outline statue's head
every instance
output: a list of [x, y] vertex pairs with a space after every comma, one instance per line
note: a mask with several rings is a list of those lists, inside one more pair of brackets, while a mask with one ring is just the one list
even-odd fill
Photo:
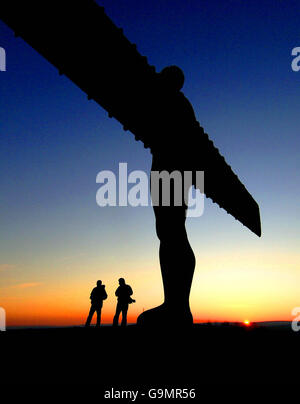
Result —
[[183, 71], [178, 67], [174, 65], [170, 66], [168, 66], [163, 69], [159, 74], [159, 75], [163, 82], [165, 86], [172, 90], [179, 91], [180, 91], [183, 86], [185, 78], [184, 77]]
[[98, 280], [97, 283], [97, 287], [100, 287], [102, 285], [102, 281], [100, 280]]

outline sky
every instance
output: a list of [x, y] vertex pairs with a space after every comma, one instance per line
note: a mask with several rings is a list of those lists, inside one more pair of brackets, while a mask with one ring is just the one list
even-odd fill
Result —
[[[203, 217], [187, 219], [187, 232], [197, 260], [191, 295], [191, 306], [195, 321], [258, 321], [291, 320], [291, 309], [300, 305], [300, 259], [299, 247], [300, 193], [299, 187], [300, 143], [298, 118], [300, 106], [300, 74], [291, 69], [292, 49], [300, 45], [299, 1], [258, 1], [172, 0], [156, 1], [126, 0], [98, 1], [117, 26], [122, 27], [127, 37], [158, 71], [168, 65], [179, 65], [183, 70], [186, 78], [183, 91], [193, 105], [197, 119], [260, 206], [263, 237], [259, 238], [207, 198]], [[117, 172], [119, 162], [127, 162], [129, 172], [137, 169], [149, 172], [151, 165], [150, 153], [101, 108], [64, 76], [59, 76], [56, 69], [0, 21], [0, 46], [6, 50], [6, 72], [0, 72], [0, 304], [6, 311], [8, 325], [67, 325], [84, 323], [89, 309], [89, 295], [98, 278], [106, 285], [108, 296], [103, 309], [103, 322], [111, 323], [116, 303], [114, 293], [121, 275], [132, 286], [136, 303], [130, 306], [128, 318], [133, 323], [140, 312], [161, 303], [163, 299], [154, 216], [151, 207], [99, 207], [96, 203], [96, 174], [103, 169]]]

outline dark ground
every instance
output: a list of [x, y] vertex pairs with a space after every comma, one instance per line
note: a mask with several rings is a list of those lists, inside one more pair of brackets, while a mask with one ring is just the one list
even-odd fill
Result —
[[78, 327], [66, 328], [9, 330], [0, 334], [2, 383], [35, 385], [40, 384], [70, 384], [93, 383], [99, 387], [99, 391], [113, 387], [117, 389], [124, 386], [128, 389], [140, 388], [146, 390], [153, 387], [190, 388], [200, 389], [202, 385], [230, 385], [242, 383], [250, 385], [261, 384], [298, 384], [299, 374], [298, 360], [300, 343], [300, 333], [293, 332], [290, 327], [245, 327], [225, 325], [219, 326], [198, 324], [188, 331], [177, 329], [165, 331], [158, 329], [152, 331], [140, 329], [136, 326], [115, 329], [108, 326], [86, 329]]

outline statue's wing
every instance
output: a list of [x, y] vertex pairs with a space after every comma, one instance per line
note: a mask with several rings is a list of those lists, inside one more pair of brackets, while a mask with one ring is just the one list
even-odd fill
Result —
[[[74, 1], [64, 0], [38, 1], [0, 0], [0, 18], [21, 37], [58, 69], [60, 74], [64, 74], [86, 93], [89, 99], [93, 99], [107, 111], [110, 117], [114, 117], [123, 125], [124, 129], [128, 129], [147, 147], [153, 148], [153, 133], [151, 126], [153, 97], [160, 92], [155, 67], [149, 65], [146, 57], [140, 55], [135, 46], [123, 34], [123, 30], [115, 26], [105, 13], [103, 8], [99, 6], [92, 0], [80, 0]], [[199, 157], [195, 157], [195, 169], [205, 169], [205, 194], [258, 235], [261, 235], [259, 210], [258, 206], [209, 139], [199, 126], [199, 135], [202, 151]], [[197, 159], [202, 160], [201, 167], [196, 164]], [[210, 155], [210, 159], [202, 159]]]
[[196, 130], [198, 133], [197, 139], [194, 146], [193, 157], [194, 162], [192, 166], [193, 170], [204, 170], [204, 191], [207, 197], [224, 209], [235, 218], [257, 235], [261, 237], [261, 227], [259, 206], [240, 180], [225, 160], [203, 129], [199, 126]]

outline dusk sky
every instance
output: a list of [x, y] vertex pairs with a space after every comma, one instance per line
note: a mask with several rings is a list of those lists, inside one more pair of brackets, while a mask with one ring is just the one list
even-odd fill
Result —
[[[207, 198], [203, 217], [187, 219], [188, 235], [197, 260], [191, 296], [191, 306], [195, 321], [237, 321], [290, 320], [292, 307], [300, 306], [300, 254], [299, 250], [300, 194], [299, 184], [300, 156], [299, 116], [300, 104], [300, 74], [291, 70], [292, 49], [300, 45], [300, 1], [256, 1], [166, 0], [162, 1], [107, 0], [96, 2], [104, 6], [107, 14], [127, 37], [158, 71], [168, 65], [177, 65], [183, 69], [186, 79], [183, 91], [193, 105], [197, 119], [260, 206], [263, 236], [259, 238]], [[161, 303], [163, 298], [154, 215], [151, 207], [99, 207], [96, 203], [96, 174], [103, 169], [117, 172], [119, 162], [128, 162], [128, 172], [138, 169], [150, 172], [151, 154], [102, 109], [70, 81], [20, 38], [15, 38], [11, 30], [0, 20], [0, 46], [6, 50], [7, 72], [0, 72], [0, 304], [6, 311], [8, 325], [83, 324], [89, 308], [89, 295], [97, 279], [102, 279], [109, 295], [103, 309], [103, 321], [111, 323], [116, 301], [114, 294], [120, 275], [133, 287], [136, 304], [129, 306], [129, 321], [134, 321], [140, 312]]]

